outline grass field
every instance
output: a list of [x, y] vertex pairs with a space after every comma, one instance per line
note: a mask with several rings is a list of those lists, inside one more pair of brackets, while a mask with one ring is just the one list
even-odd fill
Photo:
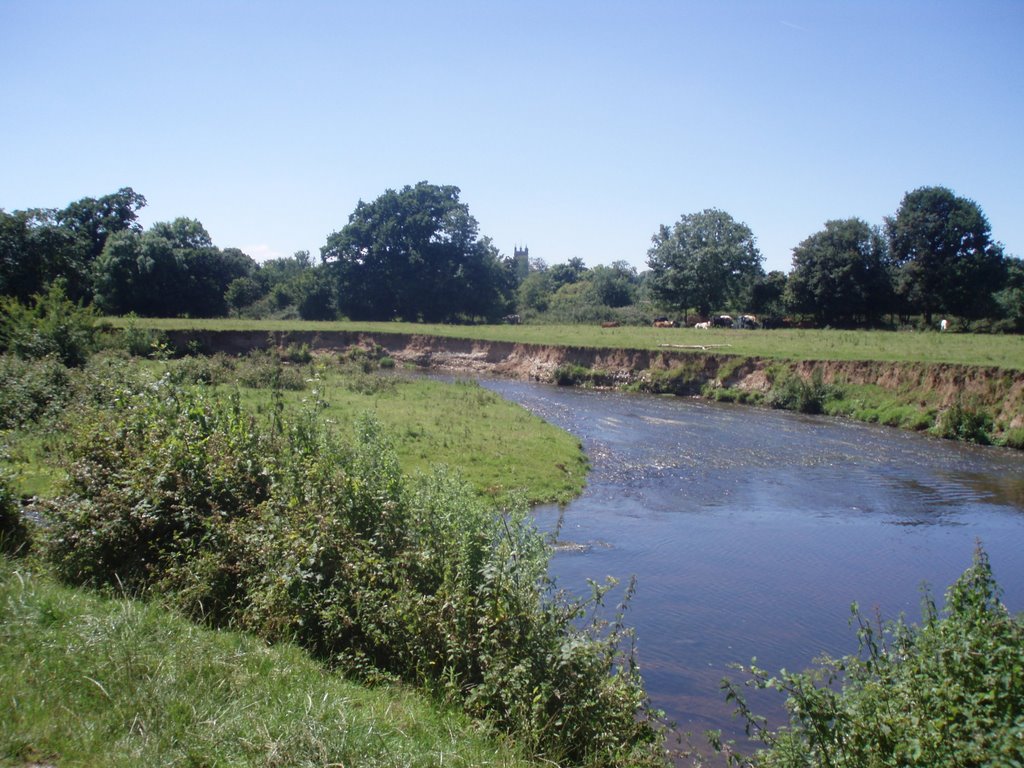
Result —
[[[785, 329], [749, 331], [730, 330], [658, 329], [643, 327], [604, 328], [580, 325], [504, 325], [472, 326], [433, 325], [408, 323], [264, 321], [227, 319], [135, 319], [137, 325], [165, 330], [192, 329], [262, 331], [361, 331], [377, 333], [421, 334], [447, 337], [528, 343], [542, 345], [637, 349], [655, 349], [667, 346], [706, 347], [720, 353], [767, 358], [802, 360], [861, 360], [945, 363], [1024, 370], [1024, 336], [900, 331], [866, 331]], [[109, 318], [111, 325], [122, 326], [129, 321], [122, 318]]]
[[0, 760], [1, 765], [122, 766], [364, 766], [368, 768], [419, 766], [526, 766], [509, 747], [498, 743], [465, 717], [443, 709], [401, 686], [362, 687], [331, 673], [292, 645], [269, 646], [257, 638], [237, 633], [203, 629], [153, 604], [107, 598], [58, 585], [26, 564], [0, 557]]

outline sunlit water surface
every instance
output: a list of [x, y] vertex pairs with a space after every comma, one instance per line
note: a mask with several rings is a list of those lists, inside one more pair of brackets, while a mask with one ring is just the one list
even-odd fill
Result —
[[[897, 430], [818, 417], [684, 399], [569, 389], [517, 381], [485, 380], [480, 383], [579, 437], [593, 465], [585, 493], [565, 509], [561, 540], [580, 546], [560, 550], [551, 562], [559, 586], [584, 592], [587, 579], [636, 577], [638, 586], [626, 619], [637, 631], [640, 664], [651, 699], [682, 729], [700, 737], [706, 729], [721, 729], [729, 737], [740, 738], [743, 730], [719, 688], [732, 663], [756, 661], [769, 670], [806, 668], [822, 652], [839, 655], [856, 651], [856, 634], [849, 624], [851, 602], [857, 601], [863, 612], [918, 620], [922, 583], [929, 584], [938, 598], [971, 562], [976, 541], [982, 541], [1010, 610], [1024, 611], [1024, 456], [1014, 451], [961, 445]], [[761, 697], [756, 701], [778, 723], [782, 700]], [[555, 507], [537, 509], [539, 525], [553, 527], [560, 511]]]

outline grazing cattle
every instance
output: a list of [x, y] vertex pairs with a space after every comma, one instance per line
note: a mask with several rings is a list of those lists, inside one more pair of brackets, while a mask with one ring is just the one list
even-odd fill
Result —
[[732, 328], [736, 325], [732, 317], [728, 315], [721, 315], [712, 319], [711, 322], [713, 327]]
[[654, 318], [653, 327], [660, 328], [672, 328], [677, 327], [676, 322], [665, 317]]
[[616, 321], [608, 321], [600, 323], [602, 328], [615, 328], [620, 326], [620, 323]]
[[752, 315], [743, 315], [738, 318], [737, 327], [743, 329], [755, 329], [759, 327], [759, 323], [756, 317]]
[[503, 317], [503, 322], [507, 324], [521, 324], [521, 318], [519, 314], [511, 314]]
[[943, 318], [940, 321], [940, 331], [944, 332], [948, 330], [948, 323], [947, 319]]
[[709, 321], [705, 321], [703, 322], [699, 322], [694, 325], [694, 329], [709, 329], [712, 327], [712, 323]]

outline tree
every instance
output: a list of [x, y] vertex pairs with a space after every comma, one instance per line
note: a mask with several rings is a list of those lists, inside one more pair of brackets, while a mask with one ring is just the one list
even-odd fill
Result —
[[66, 278], [68, 293], [77, 299], [84, 294], [82, 286], [83, 243], [72, 232], [58, 224], [56, 211], [49, 209], [33, 209], [8, 213], [0, 210], [0, 295], [13, 296], [25, 300], [38, 293], [44, 292], [47, 285], [58, 278]]
[[339, 309], [353, 319], [389, 320], [398, 318], [434, 322], [476, 317], [499, 317], [505, 313], [514, 283], [512, 264], [503, 262], [490, 240], [478, 236], [478, 224], [460, 200], [457, 186], [437, 186], [424, 181], [396, 192], [390, 189], [371, 203], [360, 201], [342, 231], [333, 233], [321, 251], [322, 262], [330, 265], [336, 277]]
[[256, 268], [255, 261], [238, 249], [220, 250], [214, 246], [209, 234], [198, 220], [181, 217], [171, 222], [158, 222], [142, 234], [131, 230], [116, 232], [109, 238], [95, 266], [96, 305], [106, 312], [116, 314], [132, 312], [145, 316], [188, 316], [205, 317], [225, 315], [228, 309], [226, 294], [233, 281], [251, 275]]
[[1005, 261], [1006, 271], [1006, 279], [1002, 288], [994, 297], [1000, 311], [1001, 327], [1018, 332], [1024, 331], [1024, 260], [1014, 257], [1007, 257]]
[[779, 321], [784, 312], [784, 297], [788, 279], [784, 271], [774, 270], [765, 275], [757, 277], [750, 288], [749, 307], [750, 311], [761, 317], [762, 322], [770, 323]]
[[634, 302], [638, 283], [638, 276], [635, 268], [626, 262], [621, 260], [613, 262], [610, 266], [599, 265], [589, 270], [588, 277], [598, 301], [605, 306], [616, 308], [626, 306]]
[[141, 227], [137, 222], [137, 212], [146, 205], [146, 198], [129, 187], [124, 187], [116, 192], [97, 199], [87, 197], [70, 204], [56, 215], [58, 223], [84, 239], [87, 249], [87, 261], [91, 264], [101, 253], [110, 235], [126, 230], [141, 232]]
[[810, 314], [822, 325], [850, 325], [859, 319], [869, 323], [891, 307], [892, 283], [886, 244], [879, 230], [856, 218], [826, 221], [825, 228], [802, 241], [793, 251], [793, 268], [787, 282], [787, 302], [794, 311]]
[[990, 225], [982, 210], [974, 201], [958, 196], [945, 187], [922, 187], [905, 195], [895, 216], [886, 219], [886, 230], [893, 259], [898, 269], [897, 291], [910, 311], [922, 313], [929, 325], [934, 313], [945, 313], [970, 318], [984, 317], [993, 311], [992, 293], [1000, 288], [1004, 274], [1002, 247], [991, 239]]
[[652, 238], [653, 246], [648, 252], [651, 285], [655, 298], [666, 306], [684, 313], [691, 307], [703, 315], [738, 299], [742, 291], [762, 272], [761, 265], [763, 258], [758, 250], [751, 230], [744, 224], [736, 222], [728, 213], [717, 209], [707, 209], [699, 213], [684, 215], [672, 228], [662, 225]]

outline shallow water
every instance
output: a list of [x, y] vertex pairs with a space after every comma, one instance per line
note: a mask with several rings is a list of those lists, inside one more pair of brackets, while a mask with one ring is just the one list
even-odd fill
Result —
[[[977, 540], [983, 543], [1010, 610], [1024, 611], [1024, 455], [1009, 450], [968, 446], [872, 425], [686, 399], [569, 389], [525, 382], [488, 380], [480, 383], [580, 437], [593, 466], [585, 493], [565, 509], [561, 540], [579, 545], [557, 552], [551, 566], [560, 586], [584, 592], [587, 578], [637, 578], [638, 588], [626, 618], [637, 631], [640, 664], [652, 701], [684, 730], [699, 736], [709, 728], [739, 739], [743, 731], [718, 687], [731, 663], [756, 661], [767, 670], [806, 668], [821, 652], [839, 655], [856, 651], [856, 632], [849, 626], [850, 604], [856, 600], [863, 612], [918, 620], [922, 583], [928, 583], [938, 598], [969, 564]], [[778, 721], [782, 700], [764, 693], [756, 699], [759, 710]], [[560, 510], [542, 506], [536, 516], [542, 526], [554, 526]]]

